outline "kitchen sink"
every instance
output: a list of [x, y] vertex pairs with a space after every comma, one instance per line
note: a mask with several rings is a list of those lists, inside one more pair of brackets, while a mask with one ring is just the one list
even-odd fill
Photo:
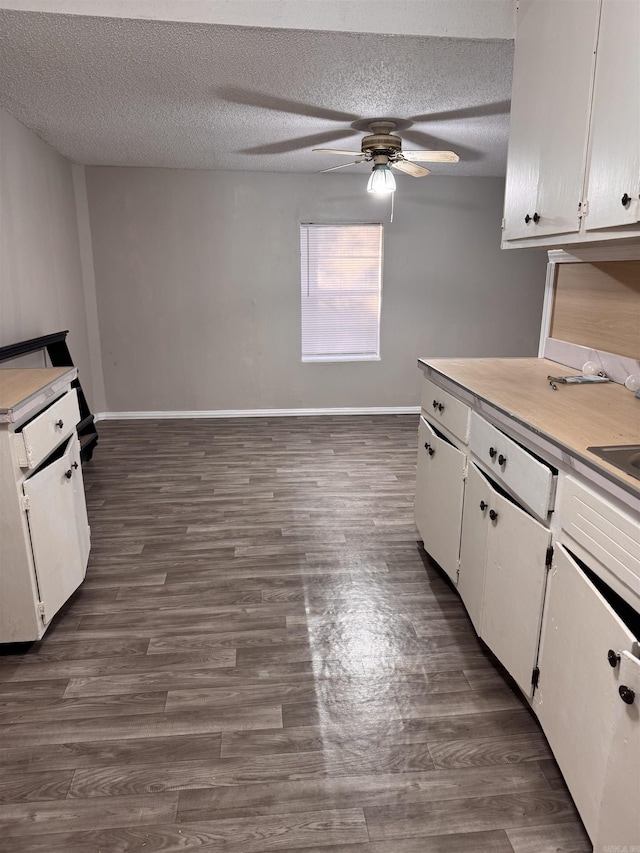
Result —
[[593, 453], [612, 465], [622, 470], [633, 477], [640, 480], [640, 444], [631, 445], [588, 447], [587, 450]]

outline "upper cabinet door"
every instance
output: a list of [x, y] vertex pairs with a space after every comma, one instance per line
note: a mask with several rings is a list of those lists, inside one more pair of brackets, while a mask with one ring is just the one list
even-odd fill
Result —
[[589, 206], [585, 222], [586, 229], [591, 230], [637, 223], [640, 219], [640, 2], [636, 0], [603, 0], [598, 42], [591, 125], [590, 154], [587, 194]]
[[517, 11], [516, 42], [512, 92], [512, 106], [506, 183], [503, 240], [512, 240], [546, 235], [578, 232], [580, 224], [580, 211], [586, 162], [590, 96], [598, 16], [598, 0], [520, 0]]

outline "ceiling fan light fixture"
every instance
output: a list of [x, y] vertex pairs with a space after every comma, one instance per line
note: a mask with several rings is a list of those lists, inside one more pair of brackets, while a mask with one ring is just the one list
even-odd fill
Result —
[[386, 163], [374, 165], [367, 186], [367, 192], [380, 195], [384, 195], [392, 193], [396, 190], [396, 184], [394, 176], [390, 168]]

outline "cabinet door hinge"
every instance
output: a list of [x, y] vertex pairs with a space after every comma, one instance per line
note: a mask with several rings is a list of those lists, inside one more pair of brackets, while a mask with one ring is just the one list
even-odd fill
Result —
[[505, 230], [506, 225], [506, 221], [505, 218], [502, 218], [501, 223], [501, 230]]
[[535, 667], [532, 672], [532, 676], [531, 683], [534, 690], [537, 688], [539, 680], [540, 674], [539, 667]]
[[551, 568], [554, 552], [553, 545], [547, 548], [545, 560], [545, 565], [547, 568]]
[[29, 511], [30, 507], [30, 499], [28, 495], [22, 495], [21, 500], [22, 509], [25, 511]]
[[46, 622], [45, 604], [43, 602], [39, 602], [37, 610], [43, 621]]
[[587, 199], [586, 199], [578, 203], [578, 212], [579, 216], [586, 217], [589, 212], [589, 203]]

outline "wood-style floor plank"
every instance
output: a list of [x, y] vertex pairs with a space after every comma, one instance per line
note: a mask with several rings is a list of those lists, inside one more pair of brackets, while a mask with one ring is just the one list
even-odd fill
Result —
[[581, 853], [591, 848], [536, 719], [495, 667], [491, 654], [477, 638], [459, 598], [420, 545], [413, 521], [417, 416], [332, 417], [103, 422], [93, 460], [83, 469], [93, 544], [86, 580], [55, 618], [41, 642], [0, 650], [0, 853], [396, 853], [540, 853], [560, 849]]

